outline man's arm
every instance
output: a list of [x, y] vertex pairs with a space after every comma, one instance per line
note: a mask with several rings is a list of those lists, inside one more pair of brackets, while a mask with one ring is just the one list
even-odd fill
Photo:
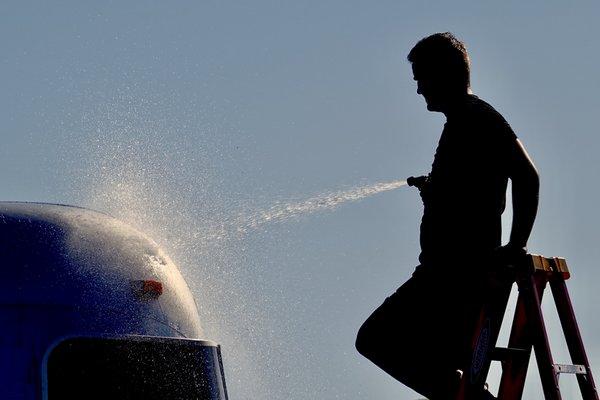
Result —
[[513, 218], [510, 239], [507, 247], [514, 249], [525, 249], [536, 217], [538, 205], [539, 193], [539, 175], [530, 157], [521, 142], [516, 138], [511, 150], [509, 169], [509, 176], [512, 182], [512, 196]]

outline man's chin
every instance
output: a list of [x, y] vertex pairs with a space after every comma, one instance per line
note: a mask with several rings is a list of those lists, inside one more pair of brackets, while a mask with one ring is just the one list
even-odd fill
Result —
[[430, 103], [427, 103], [427, 110], [433, 112], [439, 112], [441, 111], [439, 107], [434, 104]]

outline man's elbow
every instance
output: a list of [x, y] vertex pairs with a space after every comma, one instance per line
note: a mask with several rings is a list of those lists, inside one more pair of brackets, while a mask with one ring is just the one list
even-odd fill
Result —
[[533, 165], [532, 167], [528, 169], [528, 171], [526, 175], [527, 185], [531, 187], [533, 190], [533, 188], [537, 191], [539, 191], [540, 182], [540, 178], [539, 174], [537, 170]]
[[538, 193], [540, 185], [540, 177], [538, 172], [536, 168], [532, 165], [529, 167], [524, 169], [518, 174], [511, 176], [511, 179], [513, 186], [517, 186], [530, 192]]

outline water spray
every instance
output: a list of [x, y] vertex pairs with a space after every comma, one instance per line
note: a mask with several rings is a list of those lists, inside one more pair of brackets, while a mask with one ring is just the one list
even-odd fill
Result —
[[[267, 285], [279, 280], [273, 271], [264, 271], [264, 260], [254, 260], [254, 248], [263, 245], [263, 240], [276, 241], [280, 239], [274, 225], [300, 220], [309, 215], [334, 210], [339, 206], [405, 186], [405, 180], [360, 183], [349, 187], [339, 187], [309, 195], [268, 197], [259, 201], [238, 191], [228, 191], [229, 183], [219, 171], [230, 167], [221, 155], [230, 151], [230, 143], [240, 144], [241, 136], [229, 136], [234, 130], [227, 120], [219, 120], [207, 110], [208, 120], [198, 116], [197, 109], [192, 106], [182, 118], [174, 119], [165, 114], [163, 98], [143, 102], [133, 97], [126, 96], [122, 99], [102, 102], [103, 106], [89, 111], [84, 120], [84, 143], [79, 134], [70, 142], [75, 146], [63, 155], [70, 168], [81, 159], [83, 166], [77, 166], [76, 184], [68, 183], [74, 190], [67, 196], [80, 204], [109, 213], [155, 238], [182, 268], [198, 304], [202, 325], [207, 336], [219, 341], [224, 347], [226, 375], [234, 377], [228, 384], [232, 397], [255, 398], [317, 398], [319, 380], [308, 375], [295, 375], [295, 370], [314, 367], [310, 360], [287, 342], [295, 321], [279, 313], [279, 303], [294, 302], [299, 303], [304, 300]], [[262, 294], [266, 297], [257, 300], [254, 286], [265, 285]], [[271, 368], [276, 362], [279, 366], [275, 375]], [[82, 154], [74, 161], [73, 154]]]
[[383, 182], [320, 194], [301, 201], [277, 201], [272, 206], [262, 209], [244, 212], [233, 218], [226, 218], [219, 224], [209, 228], [203, 227], [202, 231], [198, 231], [193, 234], [194, 240], [202, 240], [211, 242], [229, 239], [260, 229], [264, 225], [272, 223], [280, 223], [306, 215], [322, 211], [331, 211], [344, 203], [358, 201], [382, 192], [394, 190], [407, 185], [408, 181], [402, 180]]
[[235, 223], [237, 232], [244, 233], [249, 230], [256, 229], [265, 223], [280, 222], [306, 214], [314, 213], [319, 211], [332, 210], [343, 203], [356, 201], [379, 193], [396, 189], [406, 185], [408, 181], [400, 180], [394, 181], [384, 182], [352, 188], [347, 190], [331, 192], [312, 197], [302, 201], [296, 202], [279, 202], [264, 210], [257, 211], [241, 217]]

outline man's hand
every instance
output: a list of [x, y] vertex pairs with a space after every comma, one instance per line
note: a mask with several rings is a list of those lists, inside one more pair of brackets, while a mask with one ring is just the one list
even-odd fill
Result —
[[428, 196], [427, 194], [428, 192], [427, 188], [429, 184], [429, 176], [408, 177], [406, 182], [410, 186], [416, 187], [419, 191], [423, 203], [425, 203]]
[[498, 247], [495, 249], [493, 254], [495, 261], [503, 265], [513, 265], [517, 263], [523, 259], [527, 255], [527, 250], [525, 246], [521, 246], [513, 244], [509, 242], [507, 245]]
[[412, 177], [407, 178], [407, 184], [410, 186], [416, 187], [417, 189], [421, 191], [427, 183], [428, 179], [428, 176], [420, 176], [416, 177], [410, 176]]

